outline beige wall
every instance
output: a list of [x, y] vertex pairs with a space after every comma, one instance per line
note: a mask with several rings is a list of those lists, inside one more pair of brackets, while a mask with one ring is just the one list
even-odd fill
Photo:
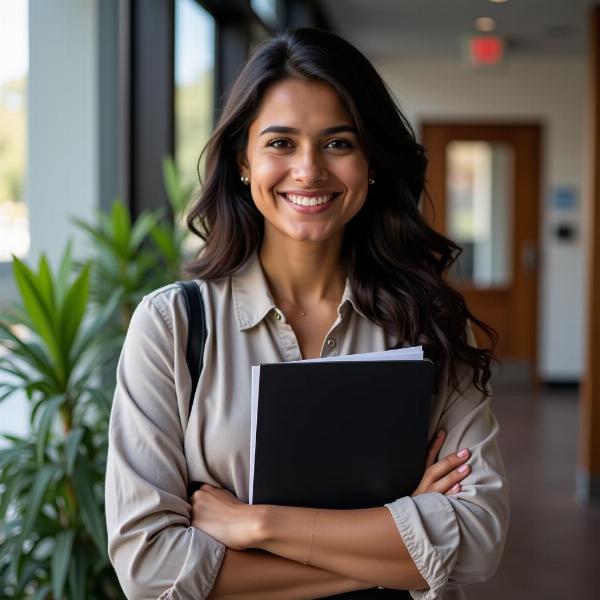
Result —
[[[542, 59], [513, 61], [493, 71], [475, 71], [454, 60], [376, 60], [376, 66], [393, 90], [412, 123], [418, 127], [418, 123], [427, 119], [508, 121], [533, 120], [540, 122], [543, 128], [540, 237], [539, 358], [538, 371], [545, 380], [578, 380], [583, 370], [585, 280], [582, 205], [584, 194], [584, 127], [586, 90], [586, 66], [582, 57], [570, 59]], [[565, 212], [555, 211], [551, 205], [551, 193], [556, 185], [574, 186], [579, 193], [576, 210]], [[572, 243], [560, 243], [553, 238], [552, 230], [561, 221], [575, 225], [578, 235]]]

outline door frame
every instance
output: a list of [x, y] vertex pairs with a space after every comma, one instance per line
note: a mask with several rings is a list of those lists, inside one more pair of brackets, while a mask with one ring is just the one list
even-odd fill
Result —
[[[512, 267], [514, 292], [515, 296], [511, 311], [514, 316], [512, 330], [522, 330], [528, 324], [526, 336], [515, 336], [516, 358], [529, 360], [532, 383], [539, 382], [538, 367], [538, 332], [540, 259], [539, 234], [540, 228], [542, 124], [535, 121], [512, 122], [496, 121], [454, 121], [422, 119], [418, 129], [421, 142], [425, 147], [427, 156], [435, 159], [428, 164], [425, 188], [431, 202], [423, 202], [423, 212], [429, 223], [442, 233], [446, 235], [446, 163], [434, 158], [445, 157], [447, 144], [453, 141], [481, 141], [509, 143], [514, 149], [512, 241], [513, 246]], [[526, 242], [531, 244], [535, 251], [535, 268], [529, 272], [522, 265]], [[519, 207], [519, 218], [515, 218]]]

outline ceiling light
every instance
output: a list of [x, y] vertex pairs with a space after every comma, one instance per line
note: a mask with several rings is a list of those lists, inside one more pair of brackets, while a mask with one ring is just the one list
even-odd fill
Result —
[[485, 32], [490, 32], [496, 29], [496, 23], [494, 19], [489, 17], [482, 17], [475, 20], [475, 26], [478, 31]]

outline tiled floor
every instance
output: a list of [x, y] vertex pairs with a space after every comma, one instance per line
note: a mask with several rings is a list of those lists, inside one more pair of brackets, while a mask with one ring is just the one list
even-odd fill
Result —
[[600, 597], [600, 505], [590, 507], [577, 504], [574, 493], [578, 445], [578, 397], [575, 391], [543, 390], [537, 393], [508, 388], [496, 389], [493, 407], [502, 428], [500, 441], [511, 485], [511, 523], [502, 563], [495, 577], [487, 583], [475, 585], [466, 590], [469, 600], [554, 600], [594, 600]]

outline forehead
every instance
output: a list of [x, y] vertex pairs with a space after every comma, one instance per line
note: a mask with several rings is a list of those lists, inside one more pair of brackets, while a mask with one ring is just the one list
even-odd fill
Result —
[[251, 135], [270, 125], [279, 125], [293, 127], [303, 130], [322, 129], [336, 125], [347, 124], [354, 125], [353, 119], [333, 87], [326, 83], [314, 80], [286, 79], [270, 86], [266, 91], [259, 106], [255, 120], [251, 123], [250, 130]]

